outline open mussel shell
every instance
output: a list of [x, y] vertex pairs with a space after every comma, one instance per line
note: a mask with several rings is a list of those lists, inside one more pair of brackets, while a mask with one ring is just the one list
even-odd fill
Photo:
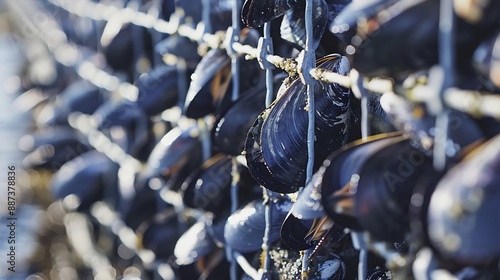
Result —
[[[149, 156], [145, 170], [140, 174], [141, 179], [146, 180], [157, 177], [162, 178], [167, 181], [173, 178], [170, 182], [178, 182], [174, 185], [165, 186], [172, 189], [178, 189], [181, 183], [189, 174], [192, 170], [201, 164], [201, 143], [199, 137], [199, 129], [194, 126], [184, 129], [177, 127], [169, 131], [156, 145]], [[182, 172], [187, 166], [189, 170]]]
[[[305, 11], [306, 1], [299, 1], [294, 7], [286, 12], [282, 20], [280, 32], [282, 38], [300, 49], [305, 49], [306, 45]], [[325, 0], [313, 0], [313, 13], [312, 17], [313, 27], [313, 37], [312, 50], [314, 50], [318, 47], [326, 27], [328, 18], [328, 7]]]
[[439, 182], [430, 200], [428, 212], [428, 231], [431, 243], [444, 257], [463, 264], [486, 264], [500, 258], [500, 245], [497, 241], [500, 231], [500, 216], [499, 203], [500, 191], [498, 187], [500, 180], [498, 172], [500, 164], [500, 137], [496, 137], [475, 149], [461, 162], [453, 167]]
[[25, 168], [57, 170], [65, 163], [86, 152], [92, 149], [85, 140], [81, 138], [78, 134], [71, 130], [66, 128], [56, 128], [45, 131], [41, 131], [32, 135], [28, 135], [21, 137], [19, 145], [22, 150], [29, 152], [23, 160], [23, 165]]
[[432, 164], [431, 159], [410, 144], [410, 140], [406, 139], [389, 145], [376, 152], [365, 161], [359, 173], [359, 179], [354, 197], [354, 209], [360, 225], [369, 232], [376, 239], [386, 241], [395, 242], [404, 240], [405, 236], [409, 231], [408, 213], [410, 205], [410, 201], [417, 179], [422, 176], [426, 166]]
[[[247, 136], [245, 148], [247, 163], [250, 171], [255, 180], [266, 188], [276, 192], [285, 193], [291, 193], [296, 191], [305, 184], [305, 173], [307, 162], [307, 134], [308, 120], [306, 87], [297, 79], [290, 86], [273, 105], [257, 118]], [[323, 85], [319, 83], [315, 85], [316, 126], [315, 153], [315, 170], [317, 170], [327, 155], [347, 142], [349, 134], [349, 110], [350, 90], [335, 84]], [[344, 75], [350, 70], [348, 60], [344, 57], [333, 56], [324, 58], [320, 63], [319, 68], [327, 69]]]
[[[346, 50], [352, 57], [353, 67], [366, 76], [378, 76], [393, 77], [405, 72], [421, 70], [438, 63], [438, 48], [439, 14], [440, 2], [432, 0], [404, 0], [402, 1], [378, 1], [365, 3], [356, 8], [350, 8], [351, 4], [337, 17], [330, 29], [334, 32], [340, 32], [346, 43], [350, 45]], [[479, 25], [472, 26], [459, 19], [457, 21], [456, 43], [458, 67], [468, 67], [469, 61], [462, 57], [471, 57], [473, 51], [479, 42], [494, 30], [495, 21], [489, 20]], [[420, 20], [425, 13], [426, 21]], [[355, 19], [354, 15], [358, 15]]]
[[66, 163], [56, 172], [51, 182], [51, 190], [54, 197], [63, 201], [64, 205], [73, 210], [83, 211], [88, 210], [93, 203], [104, 198], [105, 194], [116, 195], [118, 169], [118, 165], [103, 154], [96, 151], [91, 151], [81, 155]]
[[500, 32], [498, 32], [493, 36], [492, 36], [479, 45], [474, 54], [473, 59], [473, 63], [474, 67], [479, 74], [485, 77], [495, 85], [495, 87], [500, 88], [500, 57], [499, 53], [500, 45]]
[[217, 247], [215, 243], [208, 233], [207, 230], [207, 223], [211, 223], [211, 218], [205, 217], [193, 225], [185, 232], [181, 236], [177, 241], [174, 251], [175, 261], [178, 265], [184, 266], [192, 264], [199, 259], [204, 257], [207, 255]]
[[177, 217], [173, 208], [155, 214], [152, 220], [145, 222], [136, 230], [136, 234], [138, 237], [138, 241], [142, 248], [151, 250], [155, 255], [156, 259], [166, 259], [171, 256], [174, 250], [175, 242], [180, 236], [180, 231]]
[[[380, 100], [382, 107], [395, 127], [415, 142], [421, 149], [431, 151], [434, 146], [434, 138], [436, 117], [430, 115], [422, 105], [413, 104], [401, 97], [393, 93], [387, 93], [382, 96]], [[449, 141], [448, 143], [449, 155], [451, 157], [456, 154], [463, 148], [483, 138], [484, 134], [475, 120], [466, 114], [454, 110], [450, 110], [449, 115], [449, 124], [447, 133]]]
[[355, 230], [362, 230], [357, 218], [354, 214], [354, 204], [353, 193], [351, 193], [351, 181], [354, 174], [359, 174], [361, 168], [368, 157], [384, 147], [391, 144], [402, 140], [398, 133], [393, 134], [385, 134], [372, 136], [365, 140], [359, 140], [346, 145], [341, 148], [330, 155], [324, 163], [324, 171], [323, 180], [321, 185], [322, 201], [324, 210], [333, 221], [342, 226]]
[[207, 161], [196, 171], [190, 175], [182, 186], [183, 192], [183, 200], [185, 205], [192, 208], [202, 209], [216, 214], [230, 206], [228, 201], [232, 177], [231, 178], [232, 164], [231, 157], [220, 153], [214, 156]]
[[161, 65], [146, 73], [142, 74], [134, 84], [139, 90], [137, 98], [135, 101], [140, 109], [142, 109], [147, 115], [151, 116], [159, 114], [165, 110], [176, 105], [179, 96], [177, 87], [178, 77], [177, 79], [178, 73], [176, 67], [172, 66]]
[[137, 104], [127, 100], [116, 103], [107, 103], [100, 107], [92, 116], [93, 121], [98, 130], [109, 136], [112, 141], [118, 144], [122, 149], [130, 155], [141, 160], [145, 160], [152, 148], [155, 142], [152, 132], [152, 123], [149, 117], [139, 108]]
[[37, 116], [36, 121], [39, 126], [45, 126], [68, 125], [68, 117], [71, 112], [79, 112], [85, 114], [91, 114], [104, 103], [105, 99], [104, 97], [98, 88], [87, 81], [81, 80], [70, 85], [62, 92], [58, 95], [53, 103], [46, 104], [41, 110]]
[[[227, 221], [224, 232], [224, 236], [226, 241], [226, 245], [239, 252], [245, 253], [248, 252], [254, 252], [260, 249], [262, 244], [266, 225], [265, 220], [265, 206], [262, 199], [258, 199], [248, 204], [242, 208], [231, 214]], [[280, 238], [280, 229], [281, 225], [292, 206], [292, 203], [288, 197], [284, 196], [277, 199], [270, 204], [272, 215], [270, 223], [269, 239], [270, 243]]]
[[288, 10], [294, 7], [300, 1], [296, 0], [246, 0], [242, 7], [241, 14], [241, 18], [246, 25], [252, 27], [259, 27], [265, 23], [277, 18], [282, 15]]
[[155, 51], [162, 56], [169, 55], [173, 55], [179, 58], [184, 59], [188, 67], [194, 69], [198, 63], [201, 59], [201, 57], [198, 53], [198, 44], [192, 41], [186, 37], [174, 34], [161, 41], [155, 45]]

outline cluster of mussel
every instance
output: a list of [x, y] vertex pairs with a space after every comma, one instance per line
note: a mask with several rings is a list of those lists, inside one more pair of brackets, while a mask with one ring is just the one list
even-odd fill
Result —
[[[200, 48], [199, 44], [177, 34], [165, 36], [131, 24], [108, 22], [100, 42], [107, 67], [133, 81], [138, 92], [131, 98], [112, 98], [110, 93], [61, 70], [62, 81], [42, 90], [58, 92], [43, 99], [37, 91], [36, 118], [40, 131], [21, 140], [22, 147], [30, 154], [24, 160], [27, 168], [58, 168], [51, 184], [52, 192], [65, 206], [92, 216], [92, 209], [103, 204], [117, 213], [121, 221], [136, 233], [138, 247], [152, 251], [157, 261], [168, 264], [172, 273], [163, 279], [229, 279], [232, 258], [236, 251], [267, 279], [494, 279], [499, 278], [500, 236], [500, 193], [495, 187], [500, 156], [499, 124], [493, 117], [466, 114], [448, 107], [437, 95], [441, 89], [440, 81], [453, 77], [451, 87], [477, 92], [500, 92], [500, 1], [379, 0], [245, 0], [241, 8], [241, 21], [247, 25], [238, 36], [242, 44], [257, 47], [263, 24], [270, 22], [274, 53], [284, 57], [297, 57], [301, 50], [315, 53], [317, 70], [346, 76], [360, 73], [363, 102], [342, 84], [321, 81], [305, 86], [297, 71], [289, 75], [275, 68], [273, 101], [266, 109], [266, 78], [256, 59], [233, 64], [226, 50]], [[234, 1], [209, 0], [209, 13], [202, 15], [201, 1], [165, 1], [141, 3], [144, 10], [158, 4], [159, 16], [195, 26], [203, 17], [213, 33], [230, 27]], [[64, 31], [74, 43], [93, 48], [92, 29], [85, 29], [84, 19], [59, 14]], [[313, 177], [307, 183], [309, 108], [315, 108]], [[444, 52], [440, 12], [453, 8], [452, 43]], [[391, 84], [380, 93], [368, 92], [362, 85], [390, 80]], [[91, 127], [84, 138], [75, 128], [86, 114]], [[451, 65], [450, 72], [435, 70], [447, 53], [451, 53]], [[306, 4], [312, 5], [312, 37], [306, 30]], [[307, 87], [313, 88], [314, 106], [308, 102]], [[239, 267], [233, 277], [248, 279]], [[236, 83], [237, 98], [231, 93]], [[232, 76], [236, 64], [239, 75]]]

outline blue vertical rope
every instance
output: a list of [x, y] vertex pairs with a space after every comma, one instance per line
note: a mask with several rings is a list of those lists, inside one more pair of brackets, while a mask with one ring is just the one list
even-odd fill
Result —
[[[455, 53], [454, 42], [455, 38], [454, 29], [455, 25], [453, 5], [453, 0], [440, 0], [440, 7], [439, 32], [439, 61], [442, 71], [445, 73], [443, 82], [439, 94], [439, 101], [444, 107], [444, 94], [446, 90], [454, 85], [455, 81], [454, 73], [455, 69]], [[437, 117], [436, 122], [436, 134], [434, 138], [434, 151], [433, 165], [436, 170], [443, 170], [446, 165], [446, 150], [447, 134], [449, 122], [448, 116], [449, 112], [448, 109], [444, 109]]]

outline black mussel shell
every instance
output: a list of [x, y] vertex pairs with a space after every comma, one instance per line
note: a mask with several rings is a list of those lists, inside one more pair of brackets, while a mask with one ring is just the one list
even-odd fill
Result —
[[[331, 31], [337, 34], [349, 45], [346, 50], [352, 57], [353, 66], [362, 74], [368, 76], [380, 76], [393, 77], [405, 72], [421, 70], [438, 63], [438, 31], [440, 2], [433, 0], [405, 0], [401, 1], [378, 1], [365, 3], [353, 8], [354, 3], [348, 6], [336, 19], [330, 27]], [[468, 67], [469, 61], [463, 57], [470, 57], [477, 44], [494, 30], [497, 20], [490, 20], [474, 26], [466, 23], [462, 19], [457, 19], [456, 42], [458, 67]], [[426, 21], [421, 21], [422, 15], [425, 15]]]
[[365, 140], [359, 140], [346, 145], [333, 153], [325, 160], [322, 172], [324, 173], [321, 188], [321, 197], [324, 210], [335, 223], [353, 230], [362, 230], [358, 220], [354, 215], [354, 208], [353, 193], [351, 193], [351, 183], [352, 175], [359, 173], [362, 166], [369, 156], [386, 146], [401, 140], [402, 138], [396, 134], [385, 134], [373, 136]]
[[81, 138], [75, 131], [63, 128], [56, 128], [45, 131], [38, 132], [33, 135], [26, 135], [21, 138], [19, 145], [22, 150], [29, 152], [23, 160], [23, 165], [25, 168], [57, 170], [65, 163], [86, 152], [91, 149], [86, 140]]
[[431, 159], [411, 145], [409, 140], [403, 140], [382, 148], [367, 159], [359, 172], [360, 177], [354, 197], [354, 209], [360, 225], [369, 232], [375, 239], [392, 242], [402, 241], [409, 230], [408, 212], [410, 205], [410, 201], [417, 179], [424, 175], [425, 167], [432, 164]]
[[314, 244], [305, 239], [310, 229], [313, 224], [313, 220], [299, 219], [293, 216], [291, 211], [286, 217], [281, 227], [280, 232], [280, 236], [282, 241], [284, 245], [291, 249], [298, 250], [305, 250], [313, 246]]
[[[88, 210], [93, 203], [104, 198], [104, 195], [112, 195], [116, 196], [117, 188], [118, 165], [103, 154], [96, 151], [89, 151], [70, 161], [65, 163], [55, 174], [51, 182], [51, 189], [54, 197], [63, 201], [68, 208], [74, 209], [80, 211]], [[64, 201], [68, 197], [71, 196], [71, 199]]]
[[218, 88], [229, 79], [230, 68], [229, 70], [230, 59], [225, 51], [221, 49], [212, 49], [205, 55], [197, 66], [191, 77], [191, 82], [188, 90], [184, 107], [184, 115], [191, 118], [198, 118], [203, 117], [213, 112], [215, 109], [214, 101], [220, 99], [220, 96], [213, 96], [213, 94], [223, 94], [226, 88], [222, 89]]
[[211, 0], [210, 3], [211, 7], [210, 8], [210, 20], [211, 28], [210, 32], [215, 32], [221, 30], [226, 30], [232, 23], [232, 8], [235, 3], [231, 0]]
[[36, 121], [39, 126], [45, 126], [68, 125], [68, 117], [71, 112], [79, 112], [85, 114], [91, 114], [104, 103], [105, 99], [98, 87], [94, 86], [89, 81], [81, 80], [72, 84], [57, 96], [55, 101], [44, 106], [37, 116]]
[[[248, 133], [245, 148], [247, 162], [250, 172], [258, 183], [273, 191], [283, 193], [291, 193], [296, 191], [305, 184], [305, 173], [307, 162], [307, 135], [308, 119], [306, 86], [296, 79], [290, 86], [272, 106], [264, 111], [257, 119]], [[335, 84], [323, 84], [317, 83], [315, 87], [315, 103], [316, 109], [315, 170], [317, 170], [327, 155], [347, 142], [349, 134], [349, 110], [350, 90]], [[318, 66], [345, 75], [350, 69], [346, 58], [332, 57], [326, 59]]]
[[[306, 1], [299, 1], [293, 8], [287, 11], [283, 19], [280, 32], [283, 39], [291, 43], [296, 47], [300, 49], [305, 49], [306, 45], [305, 11]], [[314, 51], [318, 47], [326, 27], [328, 18], [328, 6], [325, 0], [313, 0], [313, 13], [312, 17], [313, 27], [313, 41], [312, 48]]]
[[[145, 50], [151, 50], [152, 48], [150, 31], [149, 33], [146, 28], [135, 26], [131, 24], [127, 24], [122, 26], [118, 33], [112, 35], [112, 38], [101, 38], [101, 42], [105, 42], [103, 46], [103, 51], [107, 64], [116, 71], [130, 72], [133, 68], [134, 60], [139, 58], [134, 56], [133, 45], [134, 47], [134, 41], [142, 40]], [[133, 29], [135, 28], [140, 31], [141, 38], [135, 37], [136, 33]], [[117, 24], [111, 21], [107, 24]], [[150, 53], [146, 55], [150, 58]]]
[[[145, 160], [152, 148], [155, 142], [154, 136], [152, 132], [152, 123], [149, 117], [139, 108], [137, 104], [127, 100], [116, 103], [107, 103], [102, 106], [92, 115], [93, 121], [97, 128], [99, 130], [108, 136], [113, 142], [118, 144], [125, 152], [132, 156], [141, 160]], [[120, 130], [121, 133], [112, 133]]]
[[197, 127], [193, 126], [186, 129], [177, 127], [169, 131], [156, 145], [149, 156], [145, 170], [141, 173], [140, 178], [147, 181], [152, 178], [163, 178], [167, 183], [166, 187], [172, 189], [178, 189], [182, 183], [191, 172], [195, 168], [201, 164], [201, 142], [199, 138], [199, 131]]
[[191, 174], [186, 180], [182, 186], [183, 192], [183, 200], [185, 205], [192, 208], [202, 209], [214, 213], [218, 213], [230, 207], [229, 198], [230, 187], [232, 179], [231, 175], [232, 165], [231, 157], [220, 153], [214, 156], [207, 161], [196, 171]]
[[493, 1], [489, 0], [485, 1], [467, 0], [454, 0], [454, 9], [457, 15], [466, 21], [472, 24], [476, 24], [481, 25], [486, 23], [488, 24], [492, 22], [498, 22], [498, 18], [500, 18], [500, 3], [497, 1]]
[[241, 17], [243, 21], [247, 26], [252, 27], [259, 27], [265, 23], [277, 18], [282, 15], [288, 10], [294, 7], [300, 1], [296, 0], [246, 0], [242, 8], [241, 13]]
[[143, 224], [137, 229], [136, 234], [138, 236], [141, 247], [151, 250], [155, 255], [156, 259], [166, 259], [171, 256], [174, 250], [175, 242], [180, 236], [180, 231], [177, 218], [173, 209], [169, 209], [155, 215], [152, 220]]
[[[260, 249], [262, 244], [266, 225], [265, 220], [265, 207], [261, 198], [248, 204], [234, 213], [228, 218], [225, 228], [224, 235], [227, 245], [236, 251], [244, 253], [249, 252], [254, 252]], [[279, 239], [280, 235], [280, 229], [281, 225], [292, 206], [292, 203], [288, 197], [284, 196], [279, 198], [269, 205], [272, 212], [272, 219], [270, 223], [271, 227], [269, 233], [269, 241], [273, 242]]]
[[348, 4], [333, 20], [328, 27], [331, 32], [345, 43], [350, 45], [352, 39], [356, 34], [357, 30], [356, 29], [358, 19], [364, 19], [373, 17], [377, 13], [397, 1], [398, 0], [367, 0], [365, 1], [354, 1]]
[[313, 176], [301, 193], [298, 196], [296, 201], [293, 206], [291, 211], [293, 215], [299, 219], [303, 219], [310, 220], [322, 217], [326, 215], [324, 211], [323, 206], [321, 202], [321, 184], [322, 184], [324, 168], [320, 168]]
[[186, 61], [188, 68], [194, 69], [198, 63], [201, 59], [201, 57], [198, 53], [198, 44], [192, 41], [188, 38], [183, 36], [177, 35], [172, 35], [161, 41], [155, 45], [155, 51], [162, 56], [167, 55], [173, 55], [180, 58], [184, 59]]
[[345, 264], [339, 256], [335, 254], [330, 252], [330, 253], [317, 256], [311, 259], [310, 264], [311, 270], [312, 268], [310, 279], [319, 280], [338, 280], [345, 279], [345, 273], [346, 269]]
[[482, 76], [486, 78], [498, 88], [500, 88], [500, 57], [498, 49], [500, 49], [500, 32], [497, 32], [495, 35], [489, 38], [479, 45], [474, 54], [473, 59], [473, 63], [474, 67], [478, 73]]
[[428, 212], [428, 233], [432, 244], [444, 257], [463, 264], [486, 264], [500, 258], [500, 245], [497, 241], [500, 231], [500, 213], [498, 201], [500, 195], [498, 170], [500, 165], [500, 137], [496, 137], [475, 149], [461, 162], [453, 167], [439, 182], [430, 200]]
[[178, 78], [177, 80], [178, 73], [176, 67], [172, 66], [161, 65], [146, 73], [142, 74], [134, 84], [139, 90], [137, 98], [135, 101], [139, 108], [143, 110], [147, 115], [151, 116], [159, 114], [165, 110], [176, 105], [179, 95], [177, 86]]
[[[157, 213], [158, 192], [149, 187], [146, 182], [139, 180], [132, 182], [123, 182], [120, 177], [119, 188], [120, 200], [118, 210], [121, 220], [130, 228], [135, 231], [140, 225], [149, 220]], [[125, 169], [119, 172], [126, 172], [126, 166]]]
[[[389, 117], [395, 127], [413, 140], [416, 145], [423, 150], [433, 150], [434, 142], [436, 118], [428, 113], [422, 105], [413, 104], [398, 96], [392, 93], [386, 93], [381, 98], [381, 102], [382, 107]], [[484, 134], [474, 119], [463, 113], [454, 110], [450, 110], [449, 115], [449, 122], [447, 135], [449, 140], [447, 150], [450, 157], [457, 155], [460, 150], [475, 142], [484, 138]]]
[[218, 147], [219, 151], [231, 155], [240, 155], [243, 150], [246, 136], [255, 119], [265, 108], [265, 95], [266, 93], [264, 85], [260, 85], [250, 89], [248, 93], [243, 94], [229, 109], [220, 120], [217, 125], [215, 133], [215, 143]]
[[175, 261], [178, 265], [184, 266], [189, 265], [206, 256], [217, 247], [213, 240], [210, 236], [207, 231], [207, 224], [211, 222], [211, 218], [205, 217], [193, 225], [185, 232], [181, 236], [177, 241], [174, 251]]
[[[200, 118], [212, 113], [218, 118], [226, 112], [232, 103], [231, 99], [232, 83], [230, 59], [226, 51], [219, 49], [212, 49], [203, 58], [197, 66], [191, 77], [192, 79], [188, 91], [184, 108], [184, 115], [190, 118]], [[261, 79], [263, 72], [255, 60], [241, 60], [239, 66], [239, 77], [240, 75], [239, 93], [243, 94], [250, 88], [258, 84]], [[256, 47], [258, 42], [259, 35], [257, 30], [243, 29], [241, 33], [241, 43]]]

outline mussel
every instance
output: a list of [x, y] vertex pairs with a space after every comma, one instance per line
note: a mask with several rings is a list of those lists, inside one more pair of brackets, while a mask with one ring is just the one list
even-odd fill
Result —
[[[306, 1], [299, 1], [294, 7], [286, 12], [282, 22], [280, 32], [283, 39], [291, 43], [299, 49], [305, 49], [306, 45], [305, 7]], [[312, 19], [313, 25], [313, 30], [312, 41], [313, 39], [312, 49], [316, 50], [324, 33], [328, 17], [328, 6], [325, 0], [314, 0], [312, 9], [313, 11]]]
[[[247, 136], [245, 147], [246, 158], [250, 172], [258, 183], [273, 191], [283, 193], [291, 193], [296, 191], [305, 184], [305, 173], [307, 162], [307, 130], [308, 126], [306, 88], [300, 81], [296, 79], [276, 101], [257, 118]], [[316, 171], [328, 154], [345, 144], [349, 136], [349, 123], [350, 113], [349, 108], [350, 90], [335, 84], [325, 84], [317, 83], [315, 87], [316, 112], [315, 143], [315, 167]], [[344, 75], [350, 70], [348, 61], [345, 57], [331, 56], [319, 61], [319, 68], [327, 69]]]
[[[219, 117], [227, 111], [232, 103], [230, 91], [232, 90], [232, 83], [230, 59], [226, 51], [219, 49], [212, 49], [203, 57], [192, 75], [184, 107], [184, 115], [190, 118], [200, 118], [212, 113]], [[240, 95], [263, 80], [261, 78], [263, 72], [256, 61], [246, 61], [242, 60], [240, 63], [239, 72], [240, 78], [239, 91]], [[256, 47], [258, 39], [258, 32], [255, 30], [243, 29], [241, 33], [241, 43]]]
[[152, 178], [162, 178], [166, 183], [165, 187], [174, 190], [178, 190], [182, 183], [191, 172], [201, 164], [201, 143], [199, 137], [199, 130], [195, 125], [184, 129], [177, 127], [169, 131], [154, 148], [149, 156], [146, 167], [140, 175], [141, 180], [149, 181]]
[[197, 43], [192, 41], [186, 37], [178, 35], [172, 35], [161, 41], [155, 45], [155, 51], [163, 57], [168, 56], [172, 55], [178, 58], [182, 58], [186, 62], [186, 66], [193, 70], [201, 59], [201, 57], [198, 53], [197, 49], [198, 47]]
[[102, 106], [92, 115], [92, 119], [98, 130], [107, 135], [113, 142], [118, 144], [122, 149], [130, 155], [144, 161], [151, 150], [155, 141], [152, 131], [152, 123], [149, 117], [139, 108], [137, 104], [127, 100], [122, 101], [115, 103], [110, 102], [106, 103]]
[[178, 265], [183, 265], [181, 266], [189, 265], [195, 262], [199, 259], [207, 255], [217, 247], [212, 238], [208, 234], [207, 230], [208, 228], [207, 224], [211, 222], [211, 219], [208, 217], [204, 217], [197, 222], [193, 225], [185, 232], [181, 236], [177, 241], [174, 251], [175, 261]]
[[112, 161], [102, 153], [95, 151], [91, 151], [81, 155], [66, 163], [56, 172], [51, 182], [51, 190], [54, 197], [58, 199], [63, 200], [63, 204], [72, 210], [84, 211], [88, 210], [93, 203], [104, 198], [108, 199], [115, 200], [117, 195], [117, 185], [118, 165]]
[[66, 128], [55, 128], [53, 129], [42, 130], [30, 135], [23, 136], [20, 140], [19, 145], [22, 150], [28, 152], [23, 161], [24, 168], [58, 170], [63, 164], [92, 149], [85, 140], [73, 130]]
[[500, 160], [499, 148], [500, 144], [500, 137], [497, 136], [472, 151], [466, 158], [449, 170], [439, 182], [431, 197], [427, 214], [428, 224], [427, 230], [433, 247], [437, 249], [440, 254], [447, 259], [451, 259], [460, 264], [483, 265], [493, 262], [500, 257], [500, 247], [496, 239], [499, 234], [499, 217], [498, 201], [500, 194], [498, 187], [499, 180], [498, 171]]
[[[224, 234], [226, 245], [239, 252], [245, 253], [248, 252], [254, 252], [260, 249], [262, 244], [266, 225], [265, 220], [265, 207], [262, 199], [257, 199], [230, 215], [226, 223]], [[280, 226], [288, 212], [292, 206], [292, 202], [286, 195], [277, 199], [270, 204], [272, 211], [272, 219], [270, 222], [269, 241], [272, 242], [280, 238]]]
[[300, 0], [246, 0], [243, 5], [241, 12], [241, 17], [243, 21], [247, 26], [254, 27], [259, 27], [265, 23], [277, 18], [284, 14], [288, 10], [294, 7]]
[[473, 59], [474, 66], [477, 72], [481, 75], [489, 80], [496, 88], [500, 88], [500, 57], [499, 53], [500, 45], [500, 32], [498, 32], [480, 44], [474, 54]]
[[[332, 32], [337, 35], [348, 45], [346, 52], [351, 55], [353, 67], [357, 69], [361, 74], [368, 76], [375, 76], [396, 77], [402, 74], [427, 68], [438, 63], [438, 34], [440, 1], [432, 0], [404, 0], [400, 1], [390, 0], [376, 0], [374, 1], [359, 1], [350, 4], [341, 12], [329, 27]], [[463, 57], [471, 57], [473, 51], [479, 42], [487, 36], [496, 28], [497, 20], [492, 18], [487, 19], [479, 24], [471, 25], [458, 18], [455, 44], [456, 48], [458, 68], [468, 67], [470, 61]], [[425, 15], [426, 21], [421, 21], [422, 15]]]
[[55, 101], [44, 106], [37, 116], [36, 120], [37, 124], [41, 127], [45, 126], [68, 125], [68, 117], [71, 112], [79, 112], [85, 114], [91, 114], [104, 103], [105, 97], [96, 86], [85, 80], [81, 80], [73, 83], [56, 97]]
[[351, 191], [351, 184], [355, 174], [359, 174], [362, 166], [369, 156], [373, 154], [382, 148], [395, 142], [401, 141], [401, 137], [396, 134], [391, 135], [385, 135], [373, 136], [365, 140], [360, 140], [344, 146], [330, 155], [324, 163], [323, 179], [321, 187], [323, 208], [330, 218], [336, 223], [353, 230], [362, 230], [359, 222], [354, 213], [354, 207], [353, 194]]
[[146, 73], [142, 74], [134, 84], [139, 90], [137, 98], [135, 101], [139, 108], [143, 110], [147, 115], [151, 116], [159, 114], [165, 110], [176, 105], [179, 95], [177, 86], [178, 78], [177, 80], [178, 74], [176, 67], [171, 66], [161, 65]]

